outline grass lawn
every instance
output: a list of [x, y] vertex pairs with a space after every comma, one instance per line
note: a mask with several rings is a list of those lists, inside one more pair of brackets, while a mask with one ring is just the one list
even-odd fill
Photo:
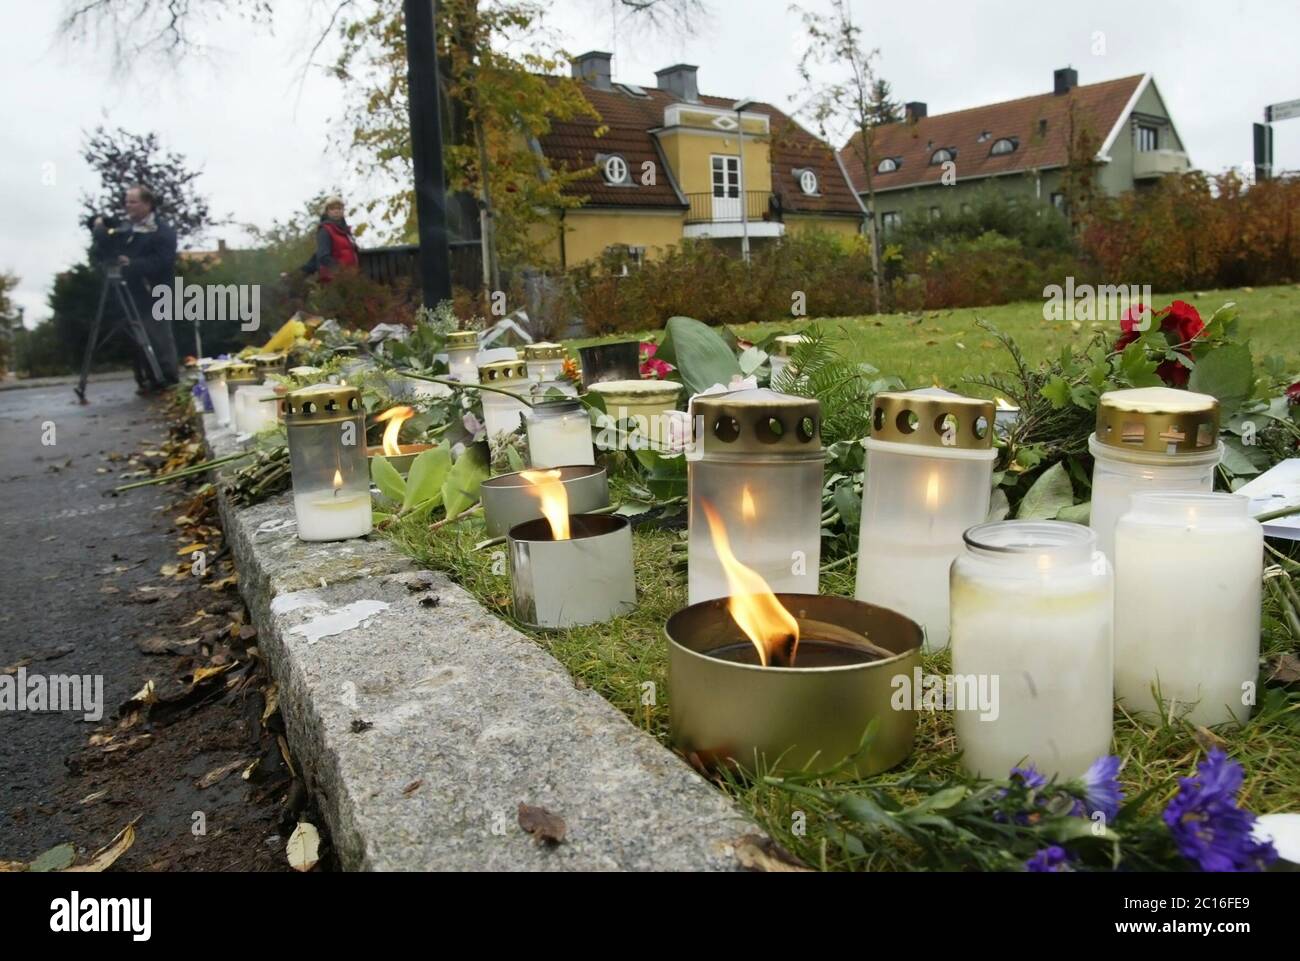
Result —
[[[1054, 323], [1043, 320], [1043, 302], [1035, 301], [986, 307], [807, 320], [793, 318], [788, 322], [747, 324], [731, 328], [738, 336], [755, 342], [774, 332], [796, 332], [812, 321], [823, 327], [846, 358], [871, 363], [885, 374], [899, 375], [910, 388], [938, 385], [955, 388], [972, 375], [990, 373], [1007, 365], [1007, 353], [983, 330], [976, 326], [976, 320], [986, 320], [1013, 337], [1030, 362], [1056, 355], [1066, 342], [1085, 342], [1098, 330], [1109, 328], [1118, 333], [1118, 323]], [[1300, 284], [1271, 287], [1158, 294], [1153, 298], [1157, 308], [1180, 298], [1194, 305], [1206, 320], [1224, 302], [1238, 303], [1243, 339], [1249, 338], [1256, 359], [1272, 354], [1284, 357], [1291, 368], [1300, 371]], [[657, 340], [661, 332], [635, 334], [570, 342], [574, 348], [609, 340], [641, 339]]]

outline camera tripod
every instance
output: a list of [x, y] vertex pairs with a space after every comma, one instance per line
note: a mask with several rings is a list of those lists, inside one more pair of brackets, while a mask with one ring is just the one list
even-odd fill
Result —
[[140, 350], [143, 354], [155, 383], [162, 383], [163, 377], [156, 353], [150, 341], [138, 308], [128, 289], [119, 266], [105, 266], [105, 277], [98, 304], [87, 341], [78, 384], [74, 389], [81, 404], [87, 403], [85, 391], [94, 354], [117, 330], [117, 326], [110, 326], [101, 339], [100, 335], [110, 291], [114, 294], [123, 316], [123, 326], [128, 337]]

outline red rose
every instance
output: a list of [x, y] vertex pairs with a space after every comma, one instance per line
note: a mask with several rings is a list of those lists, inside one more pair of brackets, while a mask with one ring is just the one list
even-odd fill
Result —
[[1300, 380], [1287, 388], [1285, 394], [1288, 404], [1292, 406], [1300, 406]]
[[1122, 351], [1130, 344], [1138, 339], [1140, 335], [1139, 327], [1146, 328], [1149, 324], [1149, 320], [1144, 323], [1144, 317], [1148, 309], [1140, 304], [1127, 308], [1121, 318], [1121, 328], [1123, 332], [1115, 344], [1115, 351]]
[[1174, 333], [1177, 338], [1177, 343], [1185, 343], [1200, 335], [1205, 326], [1198, 312], [1192, 305], [1177, 299], [1172, 304], [1156, 314], [1161, 320], [1160, 330], [1167, 332]]
[[1190, 376], [1190, 369], [1176, 360], [1167, 360], [1158, 365], [1156, 373], [1165, 383], [1172, 387], [1182, 388], [1187, 386]]

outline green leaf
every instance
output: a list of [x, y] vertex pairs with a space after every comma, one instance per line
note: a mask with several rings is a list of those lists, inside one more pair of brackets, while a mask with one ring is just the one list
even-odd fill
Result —
[[1254, 381], [1253, 364], [1249, 348], [1243, 344], [1227, 344], [1209, 352], [1196, 364], [1190, 375], [1188, 387], [1193, 391], [1212, 395], [1220, 401], [1221, 417], [1230, 417], [1252, 393]]
[[674, 316], [668, 320], [664, 339], [656, 355], [676, 365], [689, 394], [698, 393], [716, 384], [728, 385], [732, 378], [741, 375], [741, 368], [731, 348], [719, 333], [698, 320], [682, 316]]
[[413, 460], [407, 478], [405, 495], [401, 505], [404, 511], [437, 497], [452, 465], [450, 452], [446, 446], [437, 446], [421, 453]]
[[[1268, 467], [1268, 455], [1256, 448], [1246, 446], [1236, 437], [1226, 435], [1223, 439], [1224, 447], [1224, 454], [1221, 462], [1224, 469], [1235, 476], [1246, 476], [1259, 474], [1262, 467]], [[1262, 462], [1257, 465], [1256, 458]]]
[[940, 790], [926, 797], [906, 811], [907, 815], [941, 811], [949, 809], [964, 800], [968, 792], [967, 787], [958, 785]]
[[992, 493], [989, 511], [987, 517], [987, 521], [1000, 521], [1006, 518], [1010, 511], [1009, 502], [1006, 492], [1001, 487], [997, 487]]
[[1056, 520], [1064, 521], [1087, 526], [1090, 520], [1091, 501], [1080, 504], [1061, 508], [1055, 516]]
[[738, 357], [738, 363], [743, 375], [748, 376], [752, 374], [768, 360], [768, 355], [756, 347], [749, 347]]
[[507, 460], [512, 471], [520, 471], [528, 468], [517, 449], [513, 446], [507, 446], [505, 449]]
[[473, 505], [479, 498], [479, 489], [482, 481], [488, 477], [488, 461], [486, 445], [475, 444], [468, 447], [451, 468], [442, 484], [442, 500], [449, 518], [458, 515]]
[[371, 479], [386, 498], [398, 505], [404, 502], [406, 491], [406, 482], [385, 456], [378, 455], [371, 458]]
[[839, 514], [845, 527], [850, 530], [856, 530], [859, 524], [861, 512], [862, 495], [855, 491], [852, 483], [844, 483], [836, 488], [832, 496], [832, 502]]
[[389, 512], [379, 510], [372, 507], [372, 524], [377, 525], [384, 523], [397, 516]]
[[1054, 519], [1061, 509], [1073, 505], [1073, 491], [1067, 471], [1061, 462], [1057, 462], [1045, 471], [1034, 483], [1021, 501], [1016, 517], [1021, 520], [1038, 519]]
[[1128, 345], [1119, 357], [1118, 377], [1134, 387], [1159, 386], [1163, 383], [1155, 372], [1158, 365], [1155, 361], [1149, 360], [1145, 348], [1141, 342], [1135, 342]]
[[75, 860], [75, 846], [69, 842], [46, 851], [28, 865], [28, 871], [41, 873], [62, 871], [72, 865]]
[[1069, 385], [1060, 375], [1053, 375], [1041, 390], [1042, 396], [1051, 403], [1054, 409], [1061, 409], [1071, 402], [1071, 394]]

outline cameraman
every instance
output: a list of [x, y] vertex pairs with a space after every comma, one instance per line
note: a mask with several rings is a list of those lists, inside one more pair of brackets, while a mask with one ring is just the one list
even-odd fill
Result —
[[138, 356], [136, 363], [137, 378], [143, 392], [163, 390], [177, 383], [179, 367], [171, 320], [149, 320], [152, 316], [152, 289], [157, 284], [172, 285], [174, 277], [177, 243], [175, 230], [156, 214], [156, 197], [147, 186], [136, 184], [127, 189], [124, 202], [128, 220], [127, 227], [109, 231], [102, 217], [96, 217], [93, 225], [96, 253], [106, 265], [119, 267], [127, 290], [138, 309], [162, 372], [162, 382], [156, 382], [148, 365]]

